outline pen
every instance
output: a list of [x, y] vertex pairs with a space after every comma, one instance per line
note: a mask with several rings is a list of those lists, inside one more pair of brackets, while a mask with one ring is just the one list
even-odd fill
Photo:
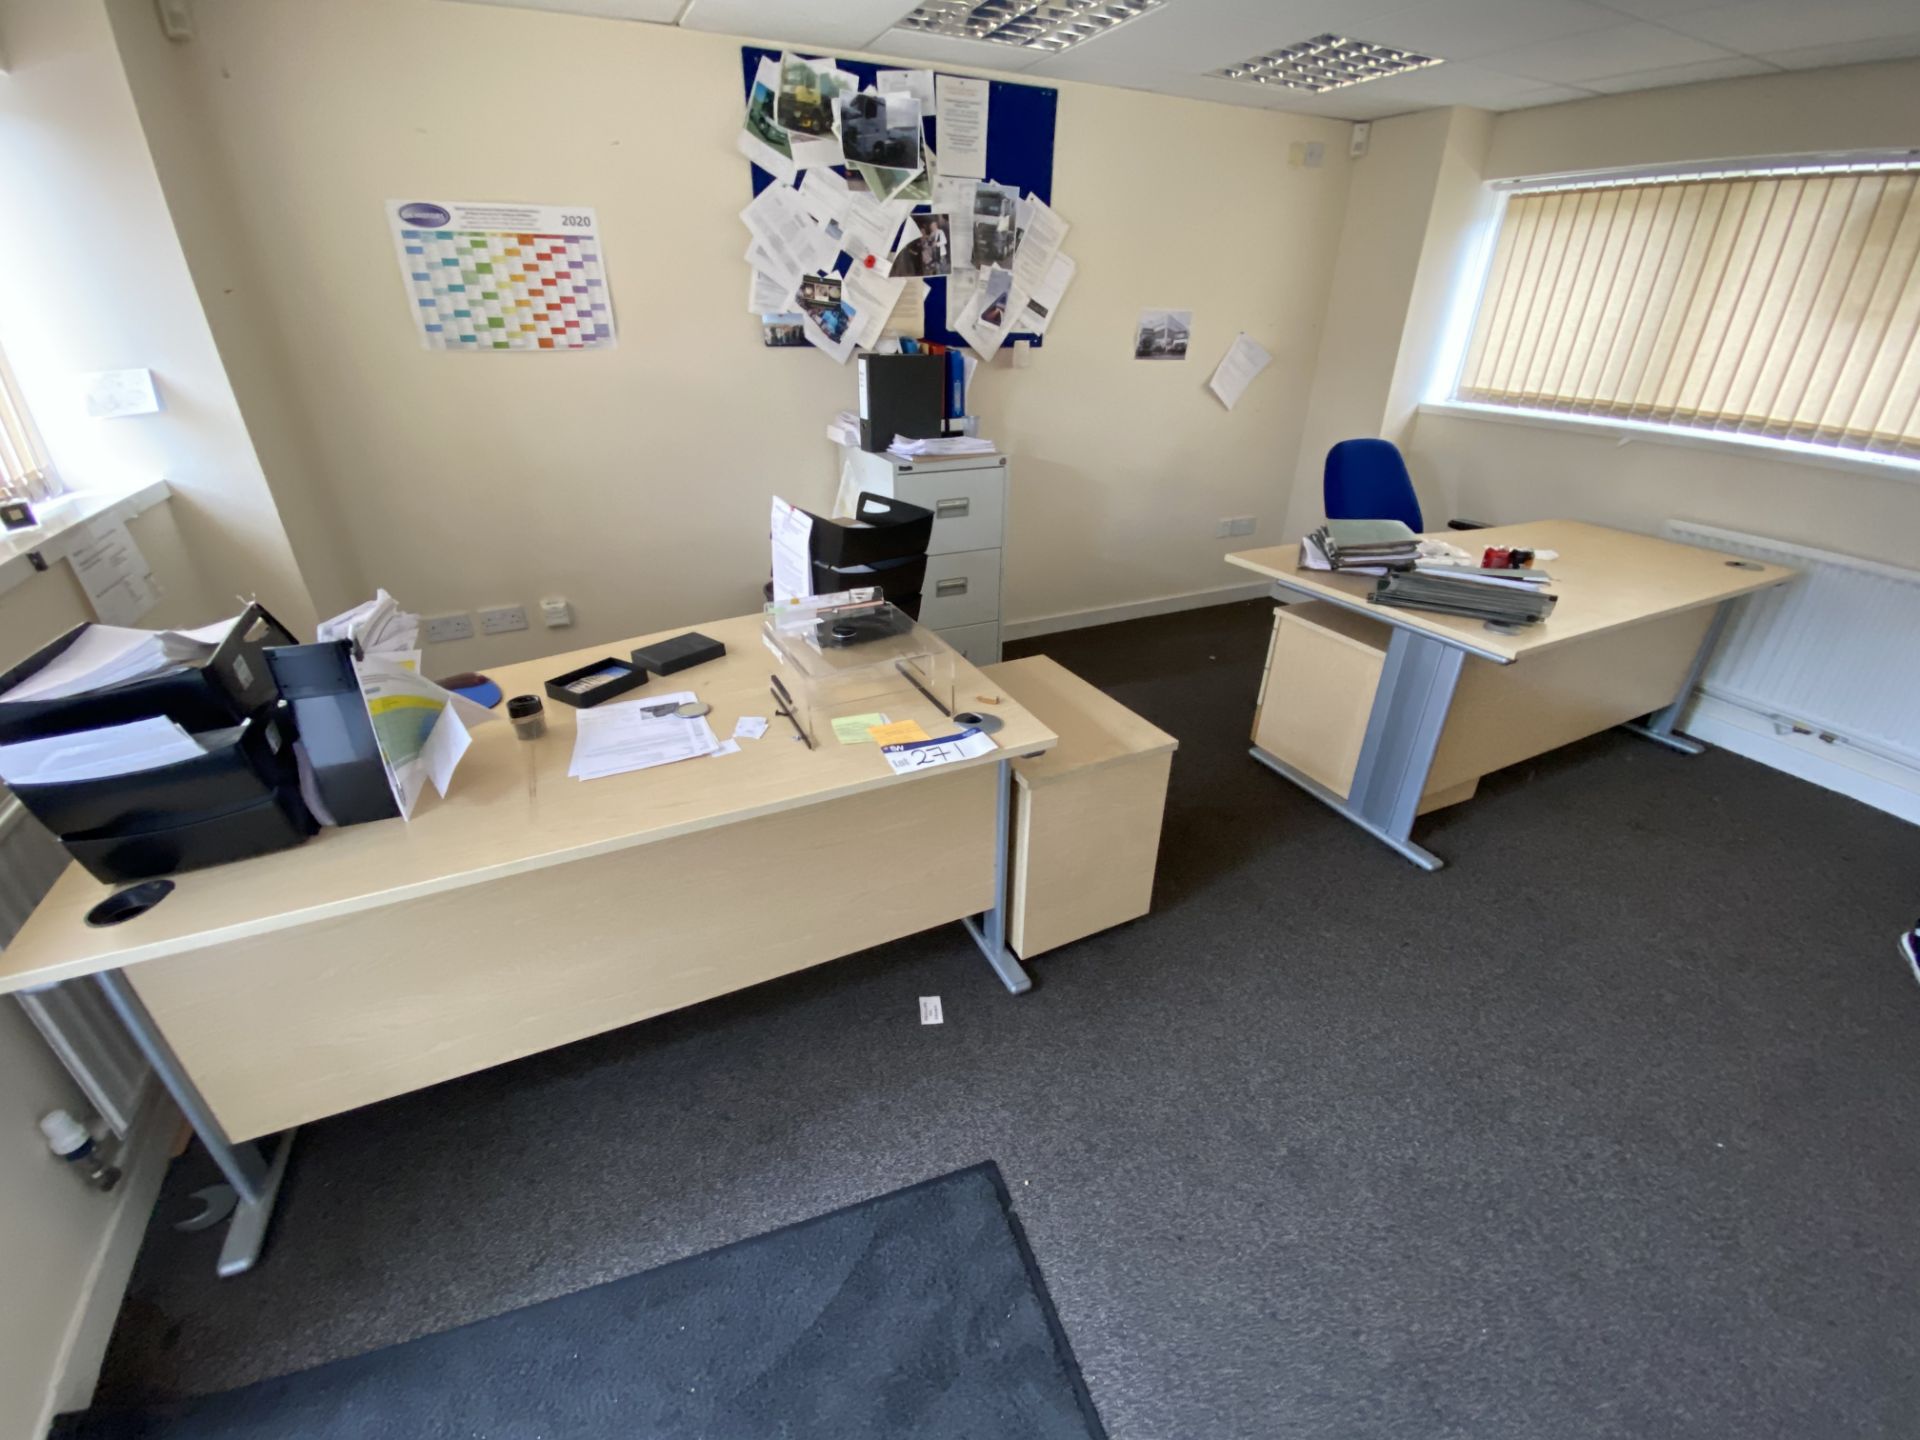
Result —
[[798, 735], [807, 745], [810, 751], [816, 747], [811, 737], [801, 725], [792, 709], [792, 698], [776, 674], [770, 677], [777, 712], [789, 720]]

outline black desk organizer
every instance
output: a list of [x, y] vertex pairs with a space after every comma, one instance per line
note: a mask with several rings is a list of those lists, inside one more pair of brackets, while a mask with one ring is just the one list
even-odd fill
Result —
[[341, 640], [270, 648], [265, 655], [281, 695], [288, 704], [320, 805], [332, 823], [342, 826], [395, 817], [399, 814], [353, 665], [351, 641]]
[[[193, 759], [111, 779], [13, 787], [16, 798], [57, 836], [75, 860], [104, 883], [121, 883], [219, 864], [300, 844], [318, 828], [300, 794], [290, 721], [265, 652], [293, 637], [256, 603], [247, 609], [206, 664], [62, 699], [0, 703], [0, 743], [58, 735], [151, 718], [169, 718], [200, 740], [206, 753]], [[69, 647], [87, 627], [81, 625], [0, 677], [0, 695], [36, 673]]]
[[884, 599], [917, 620], [934, 517], [933, 510], [864, 491], [859, 495], [852, 524], [814, 516], [809, 545], [815, 594], [826, 594], [866, 587], [879, 587]]

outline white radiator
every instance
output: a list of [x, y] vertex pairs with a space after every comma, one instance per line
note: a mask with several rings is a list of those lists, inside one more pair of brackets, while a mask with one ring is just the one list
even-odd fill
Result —
[[1678, 541], [1787, 566], [1800, 572], [1795, 580], [1740, 602], [1699, 686], [1709, 696], [1920, 772], [1920, 572], [1689, 521], [1668, 521], [1669, 534]]
[[[16, 998], [98, 1112], [122, 1139], [129, 1134], [152, 1071], [93, 984], [78, 981]], [[0, 949], [4, 949], [69, 861], [65, 851], [18, 803], [0, 791]]]

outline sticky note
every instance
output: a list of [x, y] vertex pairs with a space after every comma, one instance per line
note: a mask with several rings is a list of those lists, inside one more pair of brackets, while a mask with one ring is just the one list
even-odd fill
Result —
[[882, 745], [897, 744], [930, 739], [929, 735], [918, 722], [909, 720], [872, 727], [867, 734], [876, 743]]
[[833, 720], [832, 725], [836, 738], [843, 744], [853, 744], [870, 743], [869, 730], [874, 727], [889, 724], [888, 717], [882, 713], [869, 713], [860, 715], [841, 717]]

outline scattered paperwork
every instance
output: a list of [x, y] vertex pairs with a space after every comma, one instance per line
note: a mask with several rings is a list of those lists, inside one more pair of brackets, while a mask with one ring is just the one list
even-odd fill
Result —
[[237, 616], [194, 630], [149, 631], [97, 624], [88, 625], [64, 651], [42, 669], [0, 697], [0, 702], [39, 701], [66, 698], [207, 663], [237, 622]]
[[390, 594], [381, 588], [374, 599], [321, 623], [317, 628], [316, 639], [322, 643], [349, 639], [356, 642], [361, 656], [399, 656], [418, 651], [419, 616], [403, 610]]
[[1271, 363], [1270, 353], [1241, 332], [1221, 360], [1209, 382], [1209, 388], [1230, 412], [1254, 378]]
[[871, 743], [870, 730], [890, 724], [889, 717], [883, 713], [875, 712], [835, 718], [831, 721], [834, 734], [839, 743], [845, 745]]
[[735, 740], [745, 739], [756, 740], [764, 737], [770, 723], [766, 717], [744, 716], [738, 719], [732, 737]]
[[668, 713], [650, 713], [661, 708], [695, 701], [693, 691], [650, 696], [643, 701], [614, 703], [579, 711], [569, 775], [584, 781], [717, 754], [737, 752], [737, 742], [721, 743], [706, 717], [689, 719]]
[[68, 549], [67, 558], [98, 619], [110, 625], [131, 625], [154, 607], [162, 591], [145, 558], [122, 520], [96, 520], [87, 527], [87, 540]]
[[973, 436], [958, 436], [915, 438], [896, 435], [887, 453], [908, 458], [955, 456], [996, 453], [995, 443], [988, 438]]
[[995, 742], [985, 734], [975, 729], [967, 729], [955, 734], [928, 740], [882, 746], [882, 753], [893, 772], [899, 774], [935, 767], [977, 757], [991, 752], [997, 748]]
[[405, 659], [380, 654], [357, 663], [355, 669], [388, 780], [401, 816], [409, 820], [428, 782], [444, 798], [453, 773], [470, 742], [469, 727], [496, 719], [494, 712], [419, 676]]
[[167, 718], [153, 718], [81, 732], [0, 745], [0, 781], [10, 785], [52, 784], [111, 778], [200, 758], [207, 752], [177, 723]]

